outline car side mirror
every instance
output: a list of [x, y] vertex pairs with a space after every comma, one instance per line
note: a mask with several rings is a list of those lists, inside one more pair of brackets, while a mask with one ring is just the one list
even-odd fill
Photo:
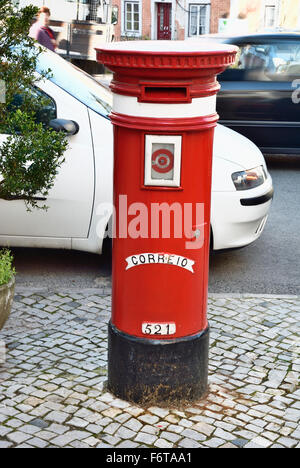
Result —
[[80, 128], [77, 122], [73, 121], [74, 120], [58, 119], [54, 119], [49, 122], [49, 126], [54, 130], [58, 132], [63, 132], [69, 135], [74, 135], [78, 133]]

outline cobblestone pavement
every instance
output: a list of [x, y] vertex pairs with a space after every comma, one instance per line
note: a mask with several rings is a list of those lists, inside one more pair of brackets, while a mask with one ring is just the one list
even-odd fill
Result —
[[282, 296], [210, 295], [209, 300], [209, 319], [211, 328], [209, 392], [207, 398], [188, 407], [173, 409], [153, 407], [143, 409], [116, 398], [105, 390], [107, 367], [107, 325], [110, 315], [110, 290], [104, 287], [95, 290], [56, 292], [17, 289], [12, 315], [0, 335], [7, 346], [7, 360], [0, 368], [0, 448], [17, 447], [85, 447], [96, 448], [107, 447], [192, 448], [196, 447], [241, 448], [287, 448], [300, 447], [300, 390], [299, 386], [300, 360], [299, 326], [300, 296]]

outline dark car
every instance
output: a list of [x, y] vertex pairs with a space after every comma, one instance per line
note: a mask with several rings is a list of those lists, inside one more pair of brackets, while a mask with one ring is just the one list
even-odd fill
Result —
[[237, 45], [239, 49], [235, 65], [225, 71], [218, 78], [221, 84], [221, 89], [217, 101], [217, 109], [220, 116], [220, 123], [237, 131], [250, 139], [265, 153], [282, 154], [300, 154], [300, 33], [267, 33], [235, 37], [214, 37], [219, 42]]

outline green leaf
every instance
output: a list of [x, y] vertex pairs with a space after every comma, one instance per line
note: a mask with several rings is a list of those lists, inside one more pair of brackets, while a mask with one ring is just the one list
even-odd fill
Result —
[[4, 250], [0, 250], [0, 286], [4, 285], [10, 282], [11, 280], [15, 275], [15, 269], [13, 266], [13, 258], [10, 251], [6, 249], [2, 249]]

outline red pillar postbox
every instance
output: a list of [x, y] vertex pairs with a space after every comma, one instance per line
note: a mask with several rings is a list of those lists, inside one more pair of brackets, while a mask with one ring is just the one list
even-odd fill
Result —
[[192, 401], [203, 396], [207, 389], [209, 330], [206, 313], [208, 280], [212, 155], [214, 128], [218, 118], [216, 111], [216, 94], [219, 86], [215, 76], [235, 61], [236, 47], [204, 43], [165, 41], [131, 41], [106, 45], [97, 50], [97, 60], [115, 73], [111, 84], [114, 100], [111, 118], [114, 128], [114, 209], [112, 315], [109, 327], [108, 389], [121, 398], [142, 404]]

